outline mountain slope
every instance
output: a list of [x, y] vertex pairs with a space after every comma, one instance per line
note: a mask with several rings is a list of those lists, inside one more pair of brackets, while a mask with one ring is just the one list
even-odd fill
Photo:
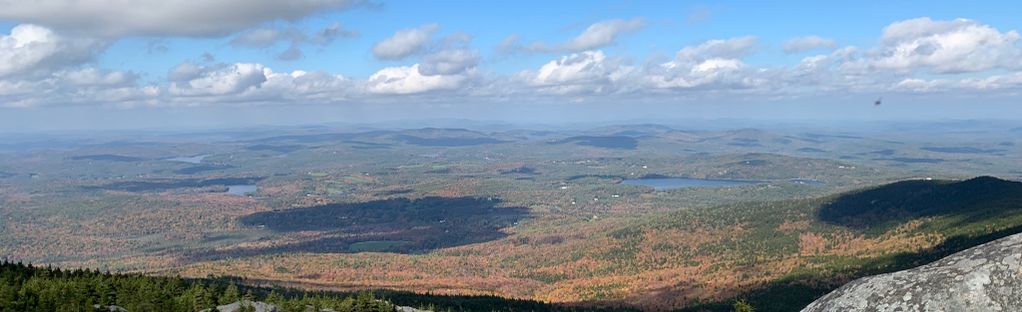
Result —
[[805, 308], [802, 312], [835, 311], [875, 311], [879, 306], [891, 311], [1015, 311], [1022, 310], [1022, 234], [1017, 234], [960, 252], [935, 262], [913, 269], [858, 279], [819, 299]]
[[0, 311], [30, 312], [35, 311], [198, 311], [220, 307], [220, 311], [233, 310], [245, 302], [263, 308], [274, 306], [280, 311], [322, 311], [326, 309], [334, 311], [395, 311], [395, 303], [406, 305], [400, 311], [413, 311], [409, 306], [430, 308], [428, 310], [481, 311], [572, 311], [571, 307], [560, 307], [533, 301], [506, 299], [489, 296], [446, 296], [387, 291], [346, 293], [326, 292], [307, 292], [290, 289], [272, 289], [241, 286], [246, 281], [228, 277], [218, 278], [189, 279], [131, 274], [112, 274], [89, 270], [65, 270], [12, 263], [5, 260], [0, 263]]
[[648, 300], [665, 300], [667, 296], [696, 298], [685, 303], [690, 311], [729, 311], [731, 302], [744, 297], [759, 311], [790, 311], [799, 309], [820, 296], [855, 278], [913, 267], [986, 242], [1022, 231], [1022, 183], [986, 177], [961, 181], [905, 181], [823, 198], [778, 202], [738, 204], [707, 211], [682, 211], [647, 222], [638, 229], [624, 229], [615, 234], [633, 241], [634, 246], [678, 246], [685, 244], [649, 234], [679, 232], [697, 234], [684, 236], [702, 243], [675, 254], [679, 261], [692, 263], [690, 273], [697, 276], [687, 282], [664, 288]]

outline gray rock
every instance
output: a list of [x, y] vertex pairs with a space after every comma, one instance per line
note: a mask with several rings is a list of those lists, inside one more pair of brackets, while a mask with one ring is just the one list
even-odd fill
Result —
[[862, 278], [849, 283], [808, 305], [802, 312], [833, 311], [898, 311], [902, 312], [919, 311], [1022, 311], [1022, 234], [1016, 234], [963, 251], [926, 265], [902, 271]]
[[278, 307], [274, 305], [267, 303], [259, 301], [253, 301], [244, 300], [236, 302], [230, 304], [217, 306], [216, 310], [220, 312], [235, 312], [240, 310], [244, 306], [249, 306], [253, 307], [256, 312], [275, 312], [279, 311]]
[[97, 310], [107, 310], [111, 312], [126, 312], [128, 311], [124, 308], [120, 306], [114, 305], [110, 305], [104, 308], [100, 305], [97, 304], [93, 305], [93, 308]]
[[397, 306], [395, 307], [398, 312], [433, 312], [429, 310], [422, 310], [411, 307], [405, 306]]

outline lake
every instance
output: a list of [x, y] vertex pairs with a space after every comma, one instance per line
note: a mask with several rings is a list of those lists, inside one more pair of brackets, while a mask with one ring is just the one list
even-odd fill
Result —
[[253, 184], [246, 184], [242, 185], [227, 185], [228, 189], [225, 193], [232, 195], [243, 196], [248, 194], [257, 192], [257, 186]]
[[649, 178], [645, 179], [625, 179], [621, 184], [632, 185], [650, 186], [657, 190], [667, 190], [680, 188], [699, 187], [709, 187], [738, 186], [762, 183], [762, 181], [742, 180], [708, 179], [680, 178]]
[[177, 157], [166, 159], [170, 161], [183, 162], [193, 164], [199, 164], [205, 158], [209, 156], [210, 155], [196, 155], [198, 156], [183, 157], [185, 156], [179, 157]]
[[791, 179], [790, 182], [801, 185], [820, 186], [824, 185], [825, 183], [821, 181], [813, 179]]

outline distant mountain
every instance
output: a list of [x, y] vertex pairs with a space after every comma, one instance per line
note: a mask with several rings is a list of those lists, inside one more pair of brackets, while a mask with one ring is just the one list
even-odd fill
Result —
[[562, 144], [573, 143], [577, 145], [603, 148], [610, 149], [616, 149], [633, 150], [637, 148], [640, 141], [630, 136], [575, 136], [551, 142], [551, 144]]
[[301, 145], [293, 145], [293, 143], [311, 143], [340, 142], [358, 145], [365, 147], [384, 147], [397, 143], [403, 143], [412, 145], [442, 147], [482, 145], [480, 144], [498, 144], [510, 142], [510, 138], [461, 128], [421, 128], [419, 129], [395, 130], [376, 130], [353, 133], [307, 133], [275, 136], [248, 141], [252, 143], [260, 143], [249, 147], [250, 150], [276, 150], [282, 152], [288, 152], [301, 149]]
[[595, 134], [618, 136], [643, 137], [648, 136], [658, 136], [679, 131], [670, 127], [656, 124], [636, 124], [632, 125], [626, 125], [608, 126], [591, 129], [586, 131]]
[[475, 145], [508, 143], [510, 140], [499, 138], [494, 135], [482, 132], [459, 128], [421, 128], [396, 131], [377, 131], [355, 134], [354, 139], [363, 142], [390, 143], [401, 143], [420, 146], [443, 147], [470, 146]]

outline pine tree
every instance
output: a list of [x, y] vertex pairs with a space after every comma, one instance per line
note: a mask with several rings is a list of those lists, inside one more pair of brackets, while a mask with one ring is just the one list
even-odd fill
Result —
[[752, 305], [748, 303], [745, 299], [741, 299], [734, 303], [733, 307], [735, 312], [754, 312], [755, 310]]
[[237, 286], [232, 283], [225, 290], [222, 296], [220, 296], [219, 301], [220, 305], [227, 304], [236, 302], [240, 300], [240, 292]]
[[284, 298], [279, 295], [276, 291], [277, 290], [271, 290], [271, 292], [266, 296], [265, 301], [272, 304], [278, 305], [282, 303]]

